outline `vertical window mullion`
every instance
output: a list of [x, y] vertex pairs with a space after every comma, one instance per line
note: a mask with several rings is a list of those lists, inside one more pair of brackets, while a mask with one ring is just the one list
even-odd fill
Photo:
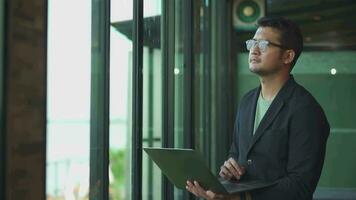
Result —
[[5, 157], [5, 133], [4, 122], [5, 118], [4, 111], [5, 106], [4, 101], [5, 97], [3, 96], [5, 95], [4, 88], [4, 78], [5, 80], [4, 71], [4, 63], [5, 65], [4, 58], [4, 44], [6, 40], [4, 38], [4, 31], [5, 11], [4, 6], [5, 8], [5, 4], [4, 0], [0, 0], [0, 178], [0, 199], [4, 199], [5, 197], [4, 190], [5, 192], [5, 183], [4, 185], [5, 177], [5, 171], [4, 166], [5, 168], [5, 161], [4, 163]]
[[[163, 75], [162, 84], [162, 103], [163, 101], [162, 118], [163, 121], [162, 126], [162, 146], [167, 148], [168, 147], [172, 148], [174, 145], [174, 77], [174, 62], [175, 28], [175, 13], [175, 1], [170, 1], [162, 0], [162, 21], [161, 25], [162, 37], [161, 41], [162, 45], [162, 71]], [[162, 199], [174, 199], [174, 190], [173, 186], [165, 176], [162, 176]]]
[[211, 110], [211, 96], [212, 98], [211, 92], [212, 88], [211, 87], [211, 80], [212, 82], [211, 75], [211, 8], [210, 1], [206, 1], [204, 7], [204, 16], [203, 43], [204, 44], [203, 49], [204, 53], [203, 68], [204, 72], [203, 79], [203, 91], [204, 101], [203, 115], [202, 113], [203, 119], [203, 129], [205, 133], [204, 142], [204, 146], [203, 144], [205, 150], [202, 152], [209, 152], [205, 156], [210, 167], [211, 163], [211, 135], [212, 131], [211, 130], [211, 115], [212, 117]]
[[143, 0], [134, 0], [133, 7], [133, 93], [132, 126], [132, 167], [132, 181], [133, 185], [132, 190], [132, 200], [142, 200], [142, 130], [143, 114], [142, 110], [143, 104]]
[[[184, 69], [185, 73], [184, 80], [184, 105], [184, 120], [183, 124], [184, 134], [184, 147], [187, 148], [194, 149], [195, 147], [194, 133], [195, 119], [194, 115], [195, 111], [195, 105], [194, 98], [195, 86], [194, 82], [195, 64], [194, 60], [195, 56], [194, 49], [194, 34], [194, 25], [195, 21], [194, 14], [194, 3], [198, 3], [196, 1], [184, 0], [183, 3], [184, 16], [183, 20], [184, 32], [185, 35], [183, 36], [184, 40]], [[184, 199], [193, 199], [193, 195], [186, 191], [182, 194]]]
[[183, 25], [184, 23], [184, 34], [183, 38], [185, 38], [184, 43], [184, 65], [185, 73], [184, 80], [185, 78], [184, 85], [184, 116], [184, 147], [189, 148], [194, 148], [194, 137], [193, 133], [194, 121], [194, 86], [194, 55], [193, 45], [194, 43], [194, 36], [193, 32], [194, 30], [193, 26], [194, 24], [193, 5], [194, 1], [189, 0], [185, 0], [183, 3], [183, 9], [185, 13], [183, 14], [184, 18]]
[[109, 182], [109, 175], [108, 171], [109, 167], [109, 91], [109, 84], [110, 42], [110, 0], [92, 0], [92, 37], [91, 84], [91, 96], [90, 147], [90, 199], [99, 199], [108, 200], [109, 198], [108, 190]]

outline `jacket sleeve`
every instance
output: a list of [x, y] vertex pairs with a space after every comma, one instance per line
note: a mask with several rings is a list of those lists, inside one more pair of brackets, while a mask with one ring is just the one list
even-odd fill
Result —
[[239, 154], [238, 143], [237, 139], [240, 137], [238, 137], [239, 129], [239, 111], [237, 111], [234, 127], [233, 135], [232, 138], [232, 142], [229, 153], [229, 158], [231, 157], [235, 159], [237, 161]]
[[277, 199], [302, 200], [311, 200], [316, 187], [319, 180], [324, 160], [326, 148], [326, 143], [330, 130], [330, 128], [323, 111], [320, 106], [314, 106], [306, 106], [298, 110], [292, 114], [288, 128], [289, 132], [288, 157], [287, 161], [286, 176], [278, 180], [276, 185], [272, 187], [259, 190], [252, 192], [252, 199], [257, 200]]

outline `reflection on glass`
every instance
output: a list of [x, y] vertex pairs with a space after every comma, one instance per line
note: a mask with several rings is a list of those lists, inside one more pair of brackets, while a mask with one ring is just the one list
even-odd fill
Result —
[[[161, 137], [162, 138], [162, 71], [161, 58], [162, 54], [161, 49], [161, 0], [144, 0], [144, 9], [143, 13], [144, 19], [143, 48], [143, 147], [162, 147]], [[152, 160], [148, 158], [147, 154], [143, 152], [143, 160], [142, 164], [143, 174], [142, 180], [143, 192], [142, 198], [145, 200], [157, 200], [161, 199], [161, 172], [157, 166], [153, 164]]]
[[131, 29], [132, 25], [132, 20], [133, 0], [111, 0], [111, 24], [112, 24], [110, 32], [110, 144], [109, 157], [110, 161], [109, 178], [109, 197], [113, 200], [131, 200], [131, 193], [131, 135], [132, 85], [132, 33], [125, 31]]
[[184, 18], [185, 18], [183, 10], [183, 1], [175, 1], [175, 35], [174, 58], [174, 71], [180, 73], [175, 73], [174, 80], [174, 142], [174, 146], [178, 148], [183, 148], [184, 134], [183, 135], [184, 127], [184, 85], [184, 78], [185, 74], [184, 67], [184, 39], [183, 41], [184, 35]]
[[[353, 117], [356, 110], [355, 102], [356, 100], [356, 87], [354, 87], [356, 80], [356, 70], [353, 66], [356, 61], [356, 51], [315, 51], [311, 52], [304, 52], [301, 56], [293, 71], [295, 75], [295, 79], [310, 91], [322, 106], [325, 112], [331, 127], [331, 133], [328, 140], [326, 156], [322, 174], [317, 187], [334, 188], [356, 188], [356, 180], [349, 177], [355, 177], [356, 161], [350, 152], [350, 148], [353, 148], [356, 141], [356, 125]], [[336, 164], [341, 162], [346, 164], [344, 165]], [[330, 71], [330, 66], [334, 66]]]
[[[184, 38], [187, 33], [184, 33], [188, 30], [184, 30], [184, 23], [186, 23], [185, 18], [186, 20], [185, 14], [189, 11], [184, 12], [183, 7], [183, 1], [174, 1], [175, 5], [175, 11], [174, 13], [175, 17], [175, 21], [174, 25], [175, 29], [175, 35], [174, 42], [175, 40], [174, 51], [174, 73], [175, 71], [174, 80], [174, 131], [173, 129], [174, 137], [174, 148], [184, 148], [184, 138], [186, 134], [184, 134], [184, 113], [187, 111], [184, 107], [185, 97], [186, 91], [184, 91], [184, 82], [186, 74], [184, 64], [186, 58], [184, 56], [185, 43]], [[178, 200], [183, 198], [183, 191], [174, 187], [174, 199]]]
[[47, 199], [66, 200], [72, 200], [88, 199], [89, 175], [89, 147], [90, 105], [90, 65], [91, 43], [91, 1], [85, 0], [79, 0], [75, 1], [65, 0], [58, 1], [50, 0], [48, 3], [48, 57], [47, 122], [47, 148], [46, 191]]

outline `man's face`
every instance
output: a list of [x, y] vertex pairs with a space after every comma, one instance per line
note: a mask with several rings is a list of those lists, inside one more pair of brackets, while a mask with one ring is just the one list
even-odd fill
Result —
[[[278, 73], [284, 66], [283, 63], [283, 49], [277, 46], [269, 44], [265, 50], [263, 51], [256, 45], [251, 48], [249, 52], [249, 67], [250, 71], [257, 74], [261, 76], [266, 76]], [[272, 43], [282, 45], [279, 41], [280, 33], [276, 30], [270, 27], [259, 27], [254, 35], [253, 39], [257, 41], [262, 40], [266, 40]]]

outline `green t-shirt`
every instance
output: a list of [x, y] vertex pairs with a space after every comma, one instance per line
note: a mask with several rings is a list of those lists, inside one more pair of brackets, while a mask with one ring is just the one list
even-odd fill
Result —
[[271, 104], [273, 100], [267, 100], [263, 99], [261, 91], [257, 102], [256, 109], [255, 117], [254, 128], [253, 134], [255, 134], [255, 132], [257, 129], [263, 117], [267, 111]]

